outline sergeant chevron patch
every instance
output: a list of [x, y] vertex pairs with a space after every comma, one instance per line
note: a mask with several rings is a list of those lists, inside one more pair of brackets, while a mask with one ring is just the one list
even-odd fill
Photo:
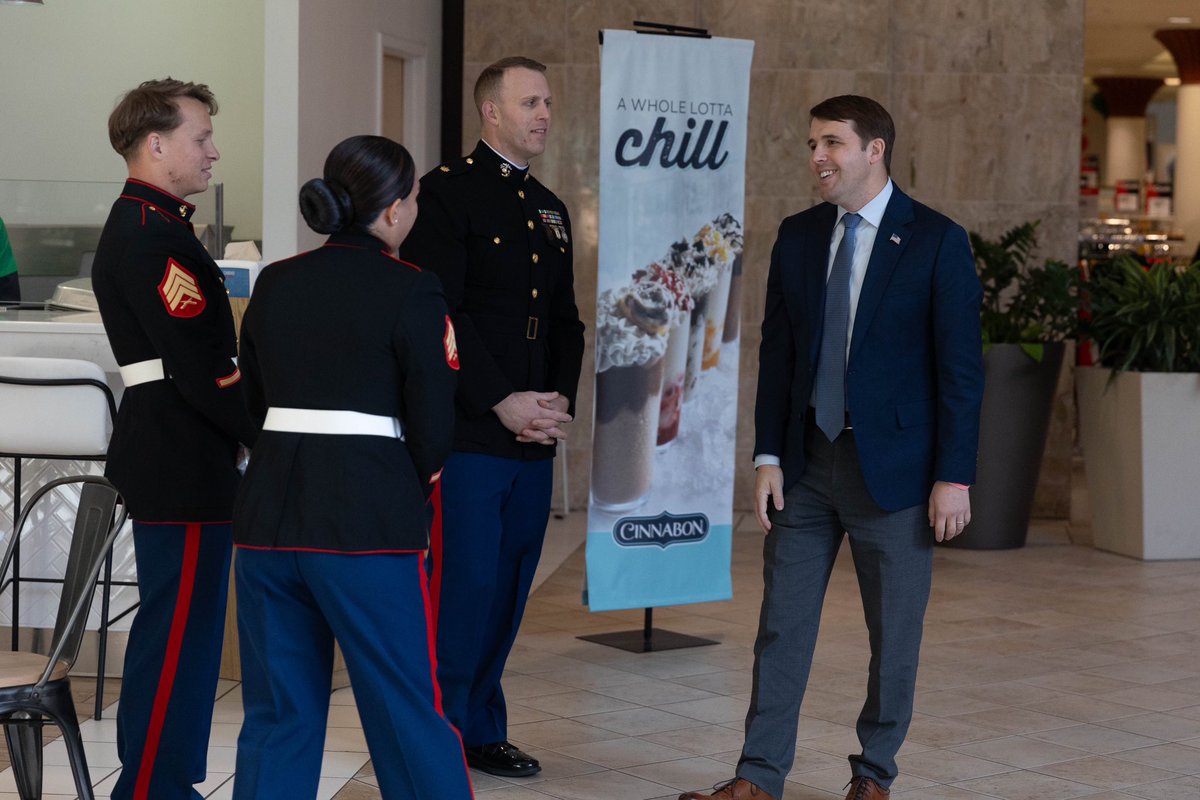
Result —
[[190, 318], [198, 316], [206, 308], [206, 300], [200, 289], [196, 277], [172, 258], [169, 258], [167, 268], [158, 290], [169, 314], [179, 318]]
[[449, 316], [445, 316], [445, 324], [444, 345], [447, 363], [453, 370], [459, 370], [460, 366], [455, 331]]

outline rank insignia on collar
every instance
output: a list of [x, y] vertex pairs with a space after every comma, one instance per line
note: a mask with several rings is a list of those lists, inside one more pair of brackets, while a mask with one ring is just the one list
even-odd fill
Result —
[[510, 164], [502, 160], [499, 166], [500, 172], [503, 177], [507, 177], [511, 174], [512, 168]]
[[569, 238], [564, 220], [561, 213], [556, 210], [547, 210], [539, 209], [538, 213], [544, 227], [549, 237], [556, 241], [564, 244], [569, 243]]
[[206, 300], [198, 284], [196, 277], [172, 258], [169, 258], [167, 267], [162, 280], [157, 289], [169, 315], [180, 318], [193, 318], [202, 313], [206, 306]]
[[188, 211], [186, 205], [181, 204], [179, 207], [180, 216], [186, 219]]

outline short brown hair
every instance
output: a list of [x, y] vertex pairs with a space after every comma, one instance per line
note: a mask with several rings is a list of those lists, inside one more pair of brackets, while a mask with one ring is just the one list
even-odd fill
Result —
[[213, 94], [207, 85], [181, 81], [168, 77], [163, 79], [144, 82], [123, 96], [110, 115], [108, 125], [110, 142], [115, 151], [128, 161], [134, 154], [138, 145], [145, 136], [154, 132], [171, 132], [183, 122], [178, 105], [178, 98], [190, 97], [205, 105], [210, 115], [215, 115], [219, 109]]
[[476, 108], [482, 113], [482, 105], [485, 100], [495, 99], [502, 81], [504, 73], [509, 69], [522, 68], [544, 73], [547, 69], [545, 65], [532, 59], [520, 56], [513, 56], [504, 58], [488, 66], [482, 71], [477, 79], [474, 89], [473, 96]]
[[830, 121], [840, 121], [850, 124], [863, 142], [864, 149], [869, 142], [877, 138], [885, 142], [884, 160], [885, 168], [890, 176], [890, 166], [895, 136], [895, 126], [892, 118], [885, 108], [875, 100], [866, 97], [853, 95], [844, 95], [827, 99], [812, 108], [810, 112], [812, 118]]

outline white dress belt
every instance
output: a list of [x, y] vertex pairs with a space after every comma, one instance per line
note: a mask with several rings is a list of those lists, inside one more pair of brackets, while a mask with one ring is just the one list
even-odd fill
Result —
[[140, 384], [163, 380], [167, 377], [164, 368], [162, 359], [151, 359], [118, 367], [125, 388], [129, 388]]
[[366, 435], [404, 439], [402, 423], [398, 418], [346, 410], [337, 410], [270, 407], [262, 429], [271, 431], [319, 434]]

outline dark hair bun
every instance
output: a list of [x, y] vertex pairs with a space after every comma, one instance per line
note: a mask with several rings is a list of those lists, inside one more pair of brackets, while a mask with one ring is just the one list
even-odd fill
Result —
[[350, 197], [346, 190], [336, 182], [328, 182], [320, 178], [308, 180], [302, 187], [299, 194], [300, 210], [308, 226], [317, 233], [326, 234], [338, 233], [346, 229], [353, 221], [353, 205]]

